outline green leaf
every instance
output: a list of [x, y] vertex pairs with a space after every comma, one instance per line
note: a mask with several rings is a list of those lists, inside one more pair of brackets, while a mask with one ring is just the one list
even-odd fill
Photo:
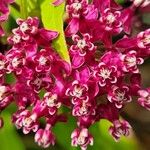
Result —
[[10, 15], [15, 19], [16, 19], [21, 17], [20, 13], [15, 7], [11, 5], [10, 8], [10, 13], [11, 11]]
[[125, 0], [114, 0], [119, 4], [124, 4], [125, 2]]
[[[104, 144], [105, 142], [105, 146], [107, 150], [121, 150], [119, 149], [123, 150], [134, 149], [138, 149], [137, 143], [133, 136], [125, 137], [122, 136], [119, 142], [115, 142], [111, 135], [109, 134], [108, 129], [110, 127], [111, 123], [106, 120], [101, 120], [101, 122], [99, 124], [99, 141]], [[132, 133], [131, 135], [133, 135]]]
[[70, 60], [69, 56], [66, 42], [63, 28], [63, 18], [64, 12], [65, 2], [62, 4], [58, 6], [54, 6], [52, 3], [52, 0], [41, 0], [41, 16], [43, 24], [46, 29], [51, 29], [59, 32], [59, 36], [55, 41], [54, 39], [53, 46], [57, 51], [63, 59], [69, 62], [70, 62]]
[[10, 115], [8, 112], [4, 112], [3, 111], [2, 116], [4, 119], [4, 123], [5, 123], [3, 128], [1, 129], [0, 130], [0, 149], [3, 150], [25, 150], [25, 148], [22, 141], [21, 140], [18, 134], [13, 126], [13, 123], [12, 125]]
[[20, 0], [20, 10], [21, 16], [24, 20], [25, 19], [28, 17], [28, 1], [26, 0]]
[[55, 132], [57, 143], [55, 143], [61, 146], [61, 150], [76, 150], [79, 148], [73, 147], [71, 145], [71, 134], [76, 127], [76, 122], [74, 118], [72, 117], [68, 117], [68, 121], [65, 123], [60, 123], [56, 124], [54, 128], [53, 127], [54, 134]]

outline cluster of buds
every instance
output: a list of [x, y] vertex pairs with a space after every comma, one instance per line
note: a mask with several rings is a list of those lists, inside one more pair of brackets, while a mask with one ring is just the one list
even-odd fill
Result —
[[[93, 124], [103, 119], [109, 120], [112, 124], [109, 129], [109, 132], [117, 142], [122, 135], [128, 136], [131, 127], [127, 121], [118, 119], [124, 106], [131, 101], [133, 96], [138, 96], [138, 103], [150, 111], [150, 92], [149, 88], [143, 89], [141, 83], [141, 75], [138, 66], [143, 64], [145, 58], [150, 57], [150, 29], [141, 32], [134, 37], [130, 37], [131, 26], [136, 9], [147, 6], [142, 0], [138, 5], [136, 0], [128, 7], [124, 8], [112, 0], [94, 0], [90, 3], [86, 0], [68, 0], [66, 6], [66, 11], [69, 17], [67, 21], [68, 25], [65, 30], [65, 34], [69, 38], [68, 46], [71, 63], [64, 61], [60, 57], [55, 51], [51, 44], [53, 40], [59, 36], [59, 32], [44, 29], [39, 27], [39, 19], [35, 17], [33, 18], [29, 17], [25, 20], [21, 19], [17, 19], [18, 28], [13, 29], [12, 35], [8, 37], [8, 43], [13, 47], [4, 54], [0, 54], [0, 109], [1, 111], [14, 101], [18, 110], [12, 115], [12, 121], [18, 129], [22, 129], [24, 134], [35, 132], [35, 141], [40, 146], [46, 148], [50, 145], [54, 145], [56, 141], [56, 137], [52, 131], [53, 126], [58, 122], [67, 122], [67, 115], [60, 109], [63, 107], [69, 107], [72, 116], [76, 118], [77, 122], [77, 128], [71, 133], [72, 146], [80, 146], [82, 150], [86, 150], [88, 145], [93, 145], [94, 140], [88, 129]], [[15, 82], [11, 84], [5, 83], [5, 78], [6, 74], [13, 74], [15, 77]], [[114, 43], [112, 40], [114, 36], [121, 34], [128, 34]], [[62, 1], [54, 1], [54, 5], [59, 5]], [[3, 123], [2, 118], [0, 118], [0, 127]], [[45, 124], [45, 129], [42, 128], [42, 124]], [[41, 122], [42, 118], [45, 121]]]

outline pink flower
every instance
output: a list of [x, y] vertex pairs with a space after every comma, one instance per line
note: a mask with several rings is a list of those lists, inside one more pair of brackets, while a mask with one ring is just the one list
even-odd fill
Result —
[[110, 12], [112, 11], [108, 8], [106, 9], [105, 9], [100, 18], [100, 22], [104, 25], [104, 29], [107, 31], [112, 31], [112, 33], [119, 33], [121, 32], [123, 28], [122, 27], [122, 22], [120, 16], [121, 18], [121, 13], [120, 11]]
[[83, 16], [87, 14], [88, 10], [87, 11], [88, 1], [86, 0], [81, 0], [77, 1], [71, 0], [70, 3], [71, 4], [66, 6], [66, 10], [69, 14], [70, 16], [74, 18], [79, 18], [82, 14]]
[[84, 99], [84, 97], [86, 93], [88, 90], [88, 88], [86, 84], [81, 84], [83, 83], [80, 84], [76, 79], [74, 82], [73, 81], [71, 85], [66, 91], [66, 95], [69, 96], [74, 97], [72, 98], [77, 98]]
[[17, 28], [13, 29], [13, 35], [8, 38], [8, 42], [14, 46], [12, 47], [18, 50], [21, 48], [23, 50], [25, 50], [25, 53], [28, 58], [30, 58], [35, 55], [37, 51], [38, 45], [49, 46], [49, 42], [56, 38], [58, 36], [58, 32], [44, 29], [45, 28], [39, 28], [39, 21], [37, 17], [31, 18], [32, 17], [28, 17], [27, 20], [18, 19], [17, 22], [17, 24], [20, 26]]
[[37, 93], [39, 93], [42, 88], [44, 87], [45, 89], [49, 89], [53, 83], [53, 81], [49, 74], [45, 74], [41, 73], [39, 74], [33, 73], [28, 79], [27, 84], [28, 86], [33, 88], [33, 90]]
[[114, 66], [109, 66], [102, 62], [100, 62], [94, 72], [94, 75], [98, 82], [101, 87], [107, 86], [111, 84], [113, 84], [117, 82], [117, 68]]
[[137, 46], [140, 48], [144, 49], [144, 48], [148, 50], [150, 50], [150, 29], [148, 29], [144, 31], [139, 33], [137, 36]]
[[69, 15], [70, 18], [69, 23], [67, 27], [65, 33], [66, 31], [66, 36], [70, 36], [77, 33], [82, 25], [83, 24], [83, 20], [93, 20], [97, 18], [98, 16], [98, 12], [96, 8], [92, 4], [88, 4], [88, 1], [86, 0], [73, 0], [69, 1], [68, 5], [66, 5], [66, 11]]
[[114, 1], [116, 0], [104, 0], [106, 1], [100, 0], [93, 0], [93, 2], [96, 8], [99, 8], [97, 9], [101, 12], [99, 13], [103, 13], [104, 10], [108, 8], [113, 8], [114, 10], [118, 10], [122, 8], [119, 4]]
[[12, 91], [10, 86], [1, 84], [0, 87], [0, 109], [1, 111], [5, 108], [11, 103], [13, 99], [12, 96]]
[[129, 131], [131, 127], [127, 121], [121, 121], [117, 120], [113, 122], [113, 127], [112, 125], [109, 129], [109, 132], [113, 137], [116, 142], [119, 140], [122, 135], [127, 136], [129, 135]]
[[111, 90], [109, 92], [107, 97], [110, 102], [115, 104], [116, 107], [120, 109], [120, 107], [121, 109], [123, 105], [128, 102], [131, 102], [132, 99], [130, 95], [129, 94], [129, 88], [126, 86], [116, 87], [118, 86], [112, 86]]
[[14, 72], [15, 73], [18, 75], [22, 73], [22, 71], [24, 68], [26, 61], [25, 54], [20, 51], [14, 50], [12, 50], [8, 52], [6, 56], [8, 63], [7, 67], [8, 73]]
[[0, 77], [1, 77], [5, 74], [6, 70], [7, 61], [6, 56], [0, 53]]
[[53, 58], [50, 54], [48, 49], [41, 49], [37, 54], [32, 57], [32, 61], [34, 62], [35, 66], [35, 70], [38, 72], [49, 72], [51, 69], [51, 64], [53, 60]]
[[[8, 19], [9, 11], [9, 4], [13, 3], [15, 1], [13, 0], [1, 0], [0, 2], [0, 25], [2, 22], [3, 22], [7, 20]], [[0, 36], [3, 36], [4, 34], [4, 32], [1, 26], [1, 24], [0, 27]]]
[[92, 103], [81, 100], [79, 100], [81, 101], [77, 103], [73, 106], [72, 115], [75, 116], [80, 116], [78, 117], [83, 116], [95, 115], [95, 108], [93, 104]]
[[71, 135], [72, 141], [72, 146], [78, 146], [79, 145], [80, 146], [82, 150], [86, 150], [88, 145], [91, 144], [89, 145], [93, 145], [93, 137], [88, 133], [88, 129], [84, 128], [82, 129], [75, 129]]
[[142, 106], [148, 110], [150, 110], [150, 89], [148, 88], [144, 90], [140, 90], [139, 89], [138, 94], [140, 97], [138, 99], [138, 103]]
[[73, 35], [72, 38], [73, 42], [74, 40], [75, 45], [72, 45], [70, 48], [70, 52], [74, 54], [75, 53], [79, 53], [80, 56], [85, 56], [88, 51], [91, 52], [89, 51], [94, 51], [96, 48], [92, 42], [91, 41], [91, 37], [88, 33], [86, 34], [81, 35], [84, 37], [82, 39], [81, 37], [77, 35]]
[[137, 66], [137, 65], [141, 65], [144, 61], [142, 58], [138, 57], [137, 56], [137, 52], [133, 50], [130, 51], [126, 54], [122, 55], [121, 58], [123, 62], [123, 71], [127, 72], [138, 73], [139, 71], [138, 67]]
[[[138, 103], [150, 111], [150, 88], [142, 89], [141, 85], [142, 81], [140, 72], [138, 66], [142, 64], [150, 55], [150, 29], [140, 32], [137, 36], [125, 35], [131, 33], [132, 25], [134, 22], [135, 12], [138, 8], [147, 6], [148, 2], [143, 0], [138, 1], [136, 0], [128, 7], [121, 6], [113, 0], [94, 0], [89, 2], [88, 0], [68, 0], [66, 3], [66, 14], [67, 16], [65, 32], [67, 45], [69, 52], [71, 64], [62, 59], [56, 51], [58, 51], [53, 44], [60, 33], [56, 31], [49, 30], [40, 27], [41, 23], [37, 17], [29, 17], [26, 19], [17, 19], [18, 27], [12, 30], [12, 35], [8, 37], [8, 42], [12, 47], [4, 54], [0, 54], [0, 111], [3, 111], [11, 102], [15, 102], [17, 109], [12, 118], [13, 122], [18, 129], [23, 129], [23, 133], [27, 134], [31, 132], [35, 132], [35, 142], [40, 146], [45, 148], [55, 144], [55, 137], [52, 132], [54, 126], [59, 122], [67, 122], [67, 117], [71, 116], [75, 117], [78, 128], [71, 133], [72, 146], [80, 146], [82, 150], [86, 150], [88, 145], [93, 145], [93, 138], [88, 129], [95, 123], [103, 119], [105, 119], [113, 123], [109, 130], [110, 133], [117, 142], [122, 135], [127, 136], [131, 127], [128, 122], [119, 120], [120, 114], [124, 106], [133, 99], [131, 96], [139, 96]], [[8, 6], [13, 0], [0, 1], [0, 23], [7, 19], [9, 11]], [[7, 74], [13, 75], [14, 79], [13, 83], [6, 84], [7, 80]], [[64, 0], [55, 0], [52, 5], [59, 6]], [[61, 106], [69, 108], [65, 112], [60, 110]], [[0, 116], [0, 128], [3, 122]], [[41, 125], [46, 127], [44, 129], [39, 128]], [[1, 28], [0, 29], [0, 35], [2, 35]], [[44, 122], [40, 121], [44, 118]]]
[[39, 22], [38, 18], [34, 17], [35, 18], [28, 17], [27, 20], [19, 19], [21, 18], [17, 19], [17, 23], [19, 26], [19, 30], [24, 34], [36, 34], [38, 30]]
[[32, 90], [32, 88], [27, 86], [26, 83], [26, 81], [23, 77], [23, 79], [25, 83], [24, 83], [20, 80], [18, 80], [18, 83], [17, 81], [14, 87], [15, 96], [15, 100], [19, 110], [22, 110], [26, 108], [27, 106], [35, 104], [36, 102], [39, 98], [37, 94]]
[[92, 38], [89, 34], [88, 35], [87, 33], [82, 35], [83, 37], [82, 39], [81, 37], [77, 35], [73, 35], [72, 37], [72, 41], [73, 40], [75, 44], [73, 46], [72, 44], [69, 50], [70, 50], [70, 53], [72, 57], [72, 67], [77, 68], [81, 67], [84, 63], [86, 60], [87, 59], [93, 55], [96, 49], [96, 45], [95, 47], [94, 45], [91, 41], [91, 37]]
[[50, 115], [54, 115], [57, 111], [58, 107], [59, 109], [61, 105], [61, 102], [58, 101], [58, 95], [55, 93], [48, 92], [44, 94], [44, 99], [43, 99], [45, 104], [47, 107], [48, 111]]
[[55, 138], [51, 130], [50, 131], [50, 127], [48, 126], [51, 126], [47, 124], [45, 129], [43, 130], [44, 129], [40, 129], [36, 132], [35, 137], [35, 142], [37, 142], [39, 146], [44, 147], [42, 148], [46, 148], [50, 146], [50, 145], [54, 145], [55, 143]]
[[18, 129], [23, 128], [23, 133], [26, 134], [27, 134], [31, 131], [36, 132], [38, 130], [38, 126], [39, 126], [36, 120], [37, 119], [37, 115], [36, 114], [32, 114], [28, 111], [30, 110], [24, 110], [16, 112], [13, 116], [13, 119], [12, 119], [14, 123]]

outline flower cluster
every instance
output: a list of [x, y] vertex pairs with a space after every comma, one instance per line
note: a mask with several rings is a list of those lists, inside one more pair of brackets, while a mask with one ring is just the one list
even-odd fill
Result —
[[14, 0], [1, 0], [0, 3], [0, 36], [3, 36], [4, 34], [4, 32], [1, 26], [2, 23], [8, 19], [9, 11], [8, 5], [14, 2]]
[[[141, 83], [141, 74], [138, 66], [143, 64], [145, 58], [150, 57], [150, 29], [141, 32], [137, 35], [131, 38], [130, 34], [136, 10], [149, 4], [141, 0], [141, 2], [134, 0], [129, 7], [124, 8], [118, 4], [113, 0], [93, 0], [92, 4], [85, 0], [68, 0], [66, 6], [66, 11], [68, 15], [68, 19], [66, 20], [67, 26], [65, 30], [65, 35], [70, 39], [67, 41], [71, 64], [61, 59], [50, 43], [59, 36], [59, 32], [44, 29], [39, 27], [39, 19], [35, 17], [29, 17], [25, 20], [21, 19], [17, 19], [18, 27], [12, 30], [12, 35], [7, 39], [12, 48], [4, 54], [0, 54], [0, 110], [5, 109], [10, 103], [15, 102], [17, 106], [17, 110], [12, 117], [12, 121], [18, 129], [22, 129], [24, 134], [35, 132], [35, 141], [40, 146], [46, 148], [50, 145], [55, 145], [56, 138], [52, 130], [53, 126], [58, 122], [67, 122], [66, 114], [60, 109], [63, 107], [68, 107], [72, 116], [76, 118], [77, 122], [77, 128], [71, 133], [72, 146], [80, 146], [82, 150], [86, 150], [88, 145], [93, 145], [94, 138], [89, 131], [89, 127], [96, 122], [105, 119], [112, 123], [109, 129], [109, 132], [117, 142], [122, 135], [128, 136], [131, 127], [128, 122], [119, 118], [122, 109], [127, 103], [131, 102], [133, 96], [138, 96], [137, 102], [150, 111], [150, 88], [143, 89]], [[5, 74], [13, 74], [15, 78], [14, 83], [10, 84], [5, 82]], [[122, 34], [126, 34], [124, 37], [115, 42], [112, 41], [113, 38]], [[54, 1], [54, 5], [59, 5], [62, 1]], [[2, 118], [0, 118], [0, 127], [3, 123]], [[44, 130], [41, 124], [42, 124], [46, 124]], [[41, 123], [41, 117], [44, 121], [42, 123]]]

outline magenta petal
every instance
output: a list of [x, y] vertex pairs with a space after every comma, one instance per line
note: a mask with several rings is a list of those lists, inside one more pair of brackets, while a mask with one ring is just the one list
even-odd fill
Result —
[[60, 66], [61, 67], [65, 70], [67, 75], [69, 76], [71, 73], [72, 69], [70, 63], [67, 62], [63, 60], [58, 60], [58, 62]]
[[44, 29], [45, 28], [40, 28], [42, 29], [39, 29], [40, 36], [44, 39], [48, 41], [50, 41], [54, 39], [58, 36], [58, 32]]
[[26, 51], [27, 58], [30, 58], [36, 54], [37, 50], [37, 44], [35, 43], [31, 43], [25, 47]]
[[135, 47], [136, 45], [136, 38], [131, 38], [126, 37], [122, 38], [121, 40], [119, 40], [115, 43], [115, 47], [120, 48], [127, 48], [128, 45], [128, 49], [131, 48]]
[[138, 74], [132, 74], [131, 78], [130, 79], [131, 84], [136, 84], [140, 86], [141, 84], [142, 79], [141, 78], [141, 74], [137, 73]]
[[62, 81], [58, 79], [57, 78], [56, 83], [55, 92], [61, 94], [61, 93], [64, 89], [64, 85]]
[[132, 19], [134, 11], [134, 10], [130, 8], [126, 8], [128, 9], [123, 10], [121, 16], [123, 24], [124, 30], [127, 34], [130, 34], [131, 31]]
[[97, 41], [103, 38], [104, 30], [100, 22], [96, 20], [91, 20], [93, 21], [89, 20], [84, 20], [80, 26], [80, 32], [84, 33], [88, 33], [92, 36], [92, 40], [95, 41]]
[[56, 0], [52, 3], [54, 6], [58, 6], [64, 2], [64, 0]]
[[89, 20], [93, 19], [97, 19], [98, 17], [98, 10], [94, 8], [94, 6], [93, 5], [89, 5], [88, 8], [89, 11], [85, 18]]
[[90, 71], [88, 67], [85, 67], [83, 68], [79, 71], [76, 72], [76, 76], [77, 80], [81, 81], [82, 83], [86, 83], [89, 79], [90, 75]]
[[99, 92], [99, 87], [97, 83], [98, 82], [89, 82], [89, 94], [91, 97], [95, 97]]
[[75, 18], [71, 20], [68, 25], [65, 31], [65, 35], [68, 36], [70, 36], [77, 33], [79, 29], [79, 20], [76, 18]]
[[72, 59], [72, 64], [74, 68], [79, 68], [84, 62], [85, 61], [84, 57], [82, 57], [78, 55], [74, 55]]
[[106, 32], [103, 34], [103, 39], [102, 37], [103, 42], [107, 48], [111, 48], [112, 46], [112, 35], [110, 33]]
[[8, 13], [5, 14], [0, 16], [0, 22], [2, 22], [6, 20], [7, 20], [8, 16]]
[[0, 27], [0, 36], [4, 36], [4, 32], [1, 26]]
[[95, 7], [99, 9], [101, 13], [103, 13], [105, 9], [109, 8], [110, 6], [110, 0], [94, 0], [93, 2], [95, 6]]

